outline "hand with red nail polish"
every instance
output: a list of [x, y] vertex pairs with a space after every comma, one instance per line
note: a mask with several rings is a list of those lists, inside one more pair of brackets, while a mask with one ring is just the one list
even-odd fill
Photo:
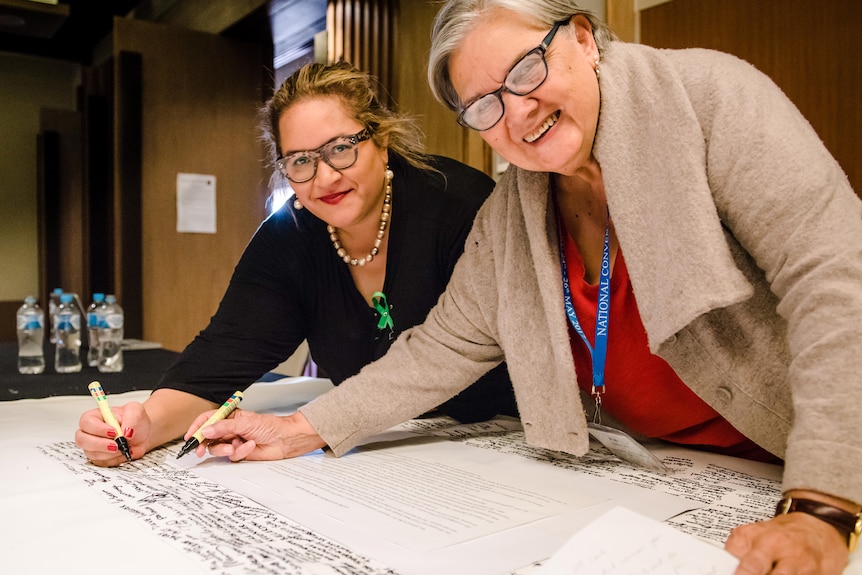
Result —
[[[117, 432], [112, 426], [105, 422], [99, 410], [95, 409], [84, 413], [79, 420], [79, 428], [76, 432], [75, 439], [77, 445], [82, 448], [88, 459], [98, 466], [108, 467], [119, 465], [127, 460], [119, 451], [116, 442], [105, 443], [105, 439], [114, 440], [117, 436]], [[146, 431], [142, 435], [141, 430], [150, 429], [150, 419], [142, 403], [132, 402], [112, 409], [123, 430], [123, 435], [128, 443], [133, 459], [138, 458], [146, 452]], [[134, 437], [136, 430], [138, 437]]]
[[[184, 392], [168, 389], [158, 389], [143, 402], [132, 402], [112, 407], [113, 413], [129, 445], [133, 460], [141, 458], [148, 452], [166, 443], [180, 438], [191, 423], [202, 412], [217, 407], [213, 403]], [[79, 420], [79, 427], [75, 434], [75, 442], [83, 451], [86, 457], [97, 466], [110, 467], [119, 465], [127, 461], [112, 440], [117, 436], [116, 430], [104, 420], [98, 408], [83, 412]]]

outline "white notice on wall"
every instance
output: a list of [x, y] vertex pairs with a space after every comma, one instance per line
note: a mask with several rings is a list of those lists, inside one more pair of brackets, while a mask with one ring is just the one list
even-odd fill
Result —
[[216, 233], [216, 177], [212, 175], [184, 173], [177, 173], [177, 231], [181, 233]]

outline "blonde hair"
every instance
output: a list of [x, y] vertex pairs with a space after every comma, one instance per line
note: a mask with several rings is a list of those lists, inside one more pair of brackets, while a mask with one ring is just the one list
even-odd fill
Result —
[[424, 135], [413, 118], [396, 112], [384, 105], [378, 96], [377, 83], [373, 76], [345, 62], [331, 64], [310, 63], [303, 66], [283, 82], [261, 111], [261, 129], [272, 163], [281, 156], [279, 120], [284, 112], [299, 101], [308, 98], [333, 96], [339, 98], [347, 113], [371, 131], [373, 141], [379, 149], [387, 148], [400, 156], [413, 166], [422, 169], [432, 169], [424, 150]]

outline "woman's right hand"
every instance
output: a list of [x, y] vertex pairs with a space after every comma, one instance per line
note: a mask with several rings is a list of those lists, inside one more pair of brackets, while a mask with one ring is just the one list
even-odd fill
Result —
[[[79, 427], [75, 434], [75, 444], [83, 450], [86, 457], [97, 466], [108, 467], [117, 466], [127, 460], [117, 447], [115, 429], [104, 421], [98, 408], [83, 412], [79, 420]], [[128, 442], [133, 459], [140, 459], [148, 450], [147, 445], [152, 428], [152, 423], [142, 403], [132, 402], [113, 408], [114, 414]]]
[[[231, 461], [250, 460], [276, 460], [294, 457], [325, 447], [325, 443], [305, 417], [299, 411], [287, 416], [278, 416], [237, 409], [228, 418], [214, 423], [204, 428], [201, 432], [205, 439], [196, 449], [197, 457], [202, 457], [206, 451], [215, 456], [227, 456]], [[189, 428], [185, 436], [186, 441], [209, 417], [214, 411], [208, 411], [199, 415]]]

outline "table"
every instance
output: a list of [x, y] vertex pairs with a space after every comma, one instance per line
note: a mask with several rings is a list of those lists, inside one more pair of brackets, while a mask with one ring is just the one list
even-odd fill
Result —
[[[0, 448], [5, 456], [0, 498], [5, 520], [0, 526], [0, 553], [4, 558], [4, 573], [61, 572], [72, 575], [93, 573], [94, 565], [121, 565], [124, 574], [185, 573], [189, 575], [293, 573], [303, 575], [350, 572], [359, 575], [431, 575], [461, 573], [472, 575], [533, 575], [530, 567], [512, 572], [488, 567], [497, 556], [517, 548], [538, 559], [549, 556], [571, 533], [570, 513], [507, 529], [496, 535], [477, 537], [464, 544], [420, 552], [428, 560], [473, 544], [475, 549], [444, 569], [400, 568], [394, 563], [410, 564], [410, 549], [395, 557], [349, 543], [343, 528], [351, 529], [350, 541], [382, 539], [384, 533], [346, 514], [344, 501], [333, 501], [327, 514], [318, 498], [309, 506], [289, 495], [292, 478], [282, 473], [289, 467], [305, 473], [312, 467], [328, 466], [325, 472], [353, 467], [365, 459], [366, 464], [386, 463], [377, 472], [384, 475], [394, 461], [409, 452], [436, 453], [448, 445], [426, 437], [416, 442], [388, 432], [385, 442], [369, 445], [366, 452], [335, 459], [319, 453], [279, 464], [281, 470], [253, 463], [228, 464], [218, 458], [186, 470], [168, 470], [155, 458], [106, 470], [85, 463], [71, 441], [79, 413], [92, 407], [92, 398], [77, 396], [0, 402]], [[505, 436], [493, 433], [458, 450], [460, 462], [450, 458], [434, 472], [442, 479], [478, 482], [478, 474], [465, 475], [461, 464], [493, 464], [492, 481], [505, 483], [527, 471], [532, 490], [551, 495], [553, 483], [580, 493], [604, 485], [614, 499], [635, 510], [646, 494], [614, 469], [615, 462], [565, 457], [536, 450], [537, 459], [529, 458], [530, 450], [518, 442], [509, 444], [516, 452], [505, 449]], [[691, 456], [695, 469], [683, 464], [668, 478], [630, 469], [625, 473], [639, 485], [645, 480], [659, 485], [681, 479], [689, 491], [695, 474], [731, 487], [705, 490], [721, 498], [706, 507], [718, 513], [704, 516], [718, 519], [732, 502], [721, 491], [745, 490], [745, 468], [765, 470], [772, 466], [674, 448], [676, 462]], [[289, 412], [331, 388], [331, 382], [309, 378], [289, 378], [267, 384], [255, 383], [247, 392], [243, 408], [274, 413]], [[750, 502], [768, 508], [775, 492], [760, 493], [763, 484], [752, 489]], [[147, 391], [133, 391], [111, 397], [115, 405], [146, 399]], [[302, 484], [301, 492], [307, 494], [335, 476], [322, 475]], [[862, 561], [855, 555], [844, 575], [862, 575]], [[302, 564], [298, 569], [281, 569], [288, 559]], [[614, 473], [613, 484], [601, 481], [597, 474]], [[508, 535], [509, 547], [500, 547], [496, 538]], [[338, 534], [317, 526], [339, 524]], [[357, 470], [360, 477], [374, 470], [367, 466]], [[278, 510], [285, 503], [293, 505], [291, 513]], [[578, 466], [590, 466], [589, 477], [578, 470]], [[529, 492], [521, 488], [510, 492], [518, 497]], [[461, 444], [462, 434], [456, 433], [451, 442]], [[464, 563], [469, 560], [479, 564], [466, 570]], [[419, 463], [435, 460], [423, 455]], [[173, 462], [172, 452], [161, 456]]]
[[[35, 399], [56, 396], [81, 395], [90, 395], [87, 386], [93, 380], [99, 381], [108, 394], [151, 389], [159, 380], [163, 372], [179, 357], [179, 353], [164, 349], [137, 349], [124, 351], [124, 371], [115, 373], [101, 373], [97, 368], [84, 365], [81, 371], [76, 373], [55, 373], [54, 368], [54, 346], [47, 341], [44, 347], [46, 367], [42, 374], [32, 375], [22, 375], [17, 371], [17, 343], [0, 343], [0, 401], [20, 399]], [[86, 349], [82, 348], [82, 356], [86, 362]]]

